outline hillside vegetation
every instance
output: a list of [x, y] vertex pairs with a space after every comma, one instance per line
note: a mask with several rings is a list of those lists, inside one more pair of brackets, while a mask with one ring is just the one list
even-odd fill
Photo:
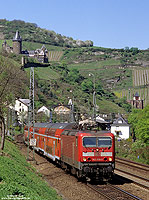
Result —
[[[75, 111], [81, 113], [87, 113], [91, 115], [93, 107], [92, 98], [93, 98], [94, 80], [95, 78], [96, 101], [97, 105], [96, 109], [97, 113], [125, 113], [130, 111], [130, 107], [125, 101], [133, 97], [134, 92], [138, 91], [145, 100], [145, 104], [147, 104], [149, 100], [147, 94], [147, 85], [149, 81], [149, 50], [142, 51], [135, 47], [126, 47], [122, 49], [114, 49], [99, 47], [78, 47], [76, 46], [63, 44], [59, 41], [56, 43], [54, 38], [60, 36], [52, 31], [39, 28], [36, 24], [30, 23], [26, 23], [20, 20], [6, 21], [8, 20], [0, 20], [0, 27], [1, 37], [8, 39], [8, 44], [12, 46], [12, 39], [16, 30], [19, 30], [23, 40], [22, 44], [23, 49], [34, 50], [41, 47], [44, 43], [49, 52], [49, 58], [50, 66], [46, 66], [39, 65], [35, 70], [35, 107], [37, 110], [40, 106], [45, 105], [48, 107], [59, 104], [63, 104], [67, 105], [69, 98], [74, 98], [75, 102]], [[3, 56], [13, 60], [21, 67], [21, 55], [7, 54], [2, 54]], [[30, 67], [24, 69], [24, 73], [27, 74], [29, 85], [29, 75]], [[28, 98], [28, 92], [25, 92], [22, 98]], [[29, 62], [38, 62], [35, 60], [29, 60]], [[0, 40], [0, 45], [1, 45], [4, 40]], [[90, 72], [94, 75], [89, 77]], [[61, 36], [63, 39], [67, 37]], [[137, 80], [141, 77], [139, 81]]]
[[[117, 141], [116, 139], [116, 146], [115, 144], [117, 155], [117, 156], [122, 157], [124, 157], [134, 161], [142, 163], [147, 164], [149, 165], [149, 136], [148, 132], [149, 128], [149, 103], [143, 110], [137, 109], [133, 109], [133, 111], [129, 114], [128, 121], [130, 125], [131, 123], [131, 132], [133, 137], [130, 137], [129, 139], [125, 140]], [[136, 141], [134, 143], [132, 140], [132, 138]]]
[[4, 19], [0, 19], [0, 33], [1, 39], [9, 39], [13, 38], [16, 31], [19, 30], [20, 33], [24, 41], [35, 42], [47, 44], [64, 47], [76, 47], [89, 46], [93, 46], [93, 42], [89, 40], [85, 41], [77, 40], [72, 39], [74, 38], [63, 36], [60, 34], [55, 33], [54, 31], [50, 30], [43, 29], [37, 26], [37, 24], [33, 23], [27, 23], [23, 21], [19, 20], [17, 20], [9, 21]]
[[11, 142], [8, 140], [6, 140], [5, 145], [3, 156], [0, 156], [0, 199], [11, 197], [16, 199], [19, 198], [21, 199], [28, 198], [31, 200], [35, 199], [42, 200], [47, 200], [47, 199], [51, 200], [55, 199], [60, 200], [61, 198], [57, 195], [56, 191], [49, 187], [45, 181], [41, 179], [40, 175], [38, 174], [37, 173], [35, 169], [28, 163], [27, 163], [26, 159], [20, 152], [16, 145]]

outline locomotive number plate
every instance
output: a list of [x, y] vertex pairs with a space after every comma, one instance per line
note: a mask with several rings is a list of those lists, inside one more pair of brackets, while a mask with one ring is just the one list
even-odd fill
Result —
[[101, 156], [101, 153], [99, 152], [94, 152], [94, 156]]

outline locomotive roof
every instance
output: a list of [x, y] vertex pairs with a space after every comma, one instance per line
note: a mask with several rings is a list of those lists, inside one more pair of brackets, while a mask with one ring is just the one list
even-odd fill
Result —
[[102, 131], [98, 131], [84, 130], [64, 130], [62, 134], [63, 135], [69, 135], [74, 136], [80, 133], [80, 134], [83, 133], [88, 133], [92, 135], [93, 136], [101, 135], [109, 133], [111, 133], [111, 132], [106, 130]]
[[63, 129], [72, 129], [75, 125], [75, 123], [35, 123], [35, 127], [38, 128], [48, 128]]

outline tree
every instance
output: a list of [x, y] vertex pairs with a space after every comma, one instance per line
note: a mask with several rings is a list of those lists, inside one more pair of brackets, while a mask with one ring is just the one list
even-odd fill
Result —
[[130, 112], [131, 110], [131, 106], [127, 101], [126, 97], [124, 97], [120, 99], [117, 101], [117, 103], [120, 107], [125, 108], [123, 109], [127, 112]]
[[72, 83], [76, 82], [79, 83], [83, 78], [79, 72], [79, 70], [75, 69], [73, 69], [69, 71], [67, 78], [67, 82], [71, 82]]
[[85, 80], [81, 83], [81, 87], [83, 91], [87, 93], [91, 93], [93, 90], [93, 82], [90, 80], [87, 79]]
[[0, 118], [1, 136], [1, 143], [0, 150], [3, 150], [4, 148], [5, 134], [5, 127], [4, 118], [7, 112], [7, 109], [10, 104], [15, 100], [15, 97], [17, 97], [21, 95], [21, 93], [24, 93], [23, 84], [24, 83], [26, 79], [24, 75], [24, 72], [19, 69], [11, 59], [6, 58], [2, 56], [0, 56]]
[[96, 93], [101, 96], [103, 96], [105, 93], [103, 88], [100, 82], [98, 82], [96, 88]]
[[142, 110], [134, 109], [132, 112], [129, 116], [128, 121], [132, 126], [132, 127], [137, 138], [138, 139], [145, 143], [149, 144], [149, 131], [148, 133], [149, 127], [149, 104]]

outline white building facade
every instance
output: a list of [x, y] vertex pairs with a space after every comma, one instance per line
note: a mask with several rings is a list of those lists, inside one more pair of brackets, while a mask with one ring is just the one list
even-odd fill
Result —
[[16, 101], [14, 106], [15, 112], [16, 110], [18, 114], [22, 112], [28, 112], [29, 104], [30, 100], [28, 99], [19, 99], [17, 100]]
[[16, 113], [17, 117], [19, 121], [19, 122], [23, 123], [24, 119], [27, 119], [28, 115], [29, 104], [30, 100], [28, 99], [18, 99], [15, 101], [15, 105], [14, 106], [10, 106], [10, 109], [13, 109]]
[[130, 125], [121, 117], [119, 117], [119, 118], [115, 120], [111, 126], [111, 133], [112, 133], [120, 139], [128, 139], [130, 136]]
[[42, 112], [49, 117], [50, 115], [50, 111], [47, 107], [43, 106], [36, 112], [38, 113]]

